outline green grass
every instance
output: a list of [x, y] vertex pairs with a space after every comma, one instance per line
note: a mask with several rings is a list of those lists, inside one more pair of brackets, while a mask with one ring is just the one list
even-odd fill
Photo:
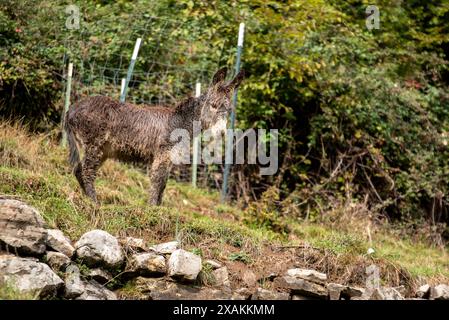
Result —
[[[97, 207], [81, 194], [79, 187], [66, 161], [66, 150], [41, 137], [27, 137], [20, 128], [0, 125], [0, 193], [21, 199], [34, 206], [41, 212], [49, 227], [62, 229], [73, 241], [77, 239], [85, 232], [95, 228], [102, 229], [119, 236], [128, 235], [142, 237], [150, 244], [176, 239], [181, 240], [182, 246], [190, 250], [199, 250], [207, 258], [220, 258], [229, 261], [239, 261], [247, 264], [264, 263], [264, 257], [259, 254], [266, 245], [287, 246], [302, 246], [306, 244], [327, 255], [331, 254], [340, 263], [350, 264], [362, 260], [367, 262], [390, 263], [405, 269], [412, 275], [440, 279], [449, 279], [449, 248], [438, 248], [397, 236], [385, 230], [379, 229], [372, 236], [372, 243], [369, 243], [367, 235], [347, 226], [337, 227], [269, 214], [279, 225], [288, 226], [288, 233], [283, 230], [278, 232], [254, 222], [249, 211], [244, 211], [234, 204], [220, 204], [218, 192], [192, 187], [188, 183], [168, 182], [162, 207], [151, 207], [146, 204], [149, 181], [140, 169], [110, 161], [106, 162], [100, 171], [96, 186], [101, 205]], [[367, 249], [372, 246], [376, 253], [367, 256]], [[30, 152], [21, 149], [24, 145]]]
[[29, 293], [23, 293], [19, 291], [11, 285], [0, 284], [0, 300], [35, 300], [39, 299], [37, 294]]

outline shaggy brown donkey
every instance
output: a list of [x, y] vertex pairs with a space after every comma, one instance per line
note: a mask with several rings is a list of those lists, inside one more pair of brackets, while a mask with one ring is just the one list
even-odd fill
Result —
[[[70, 154], [69, 160], [74, 169], [74, 173], [84, 193], [97, 203], [97, 199], [94, 183], [98, 169], [106, 159], [112, 158], [127, 162], [140, 162], [148, 165], [151, 185], [149, 192], [149, 205], [160, 205], [172, 162], [170, 153], [177, 141], [171, 141], [170, 134], [176, 129], [185, 129], [190, 134], [191, 142], [194, 134], [193, 125], [194, 121], [199, 121], [202, 130], [208, 129], [218, 122], [226, 119], [231, 109], [231, 96], [234, 89], [238, 87], [244, 77], [244, 72], [240, 71], [232, 81], [225, 82], [227, 68], [222, 68], [214, 76], [212, 82], [206, 92], [197, 98], [190, 97], [185, 99], [173, 107], [161, 106], [149, 106], [145, 107], [116, 101], [108, 97], [102, 96], [89, 97], [73, 105], [66, 114], [65, 127], [68, 138]], [[78, 145], [83, 145], [85, 152], [84, 159], [80, 160]]]

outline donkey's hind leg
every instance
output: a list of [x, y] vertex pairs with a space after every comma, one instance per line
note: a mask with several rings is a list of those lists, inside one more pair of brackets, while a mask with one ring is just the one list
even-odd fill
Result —
[[150, 184], [151, 182], [149, 193], [149, 205], [161, 205], [163, 193], [166, 186], [167, 181], [171, 166], [170, 158], [168, 153], [164, 153], [155, 157], [151, 166], [150, 173]]
[[86, 193], [84, 182], [82, 178], [82, 163], [80, 162], [76, 164], [73, 171], [76, 178], [83, 192]]
[[97, 172], [100, 167], [105, 159], [103, 150], [99, 147], [95, 146], [91, 146], [87, 148], [81, 169], [81, 175], [84, 186], [84, 190], [87, 196], [92, 199], [96, 203], [98, 203], [95, 189], [94, 184], [96, 177]]

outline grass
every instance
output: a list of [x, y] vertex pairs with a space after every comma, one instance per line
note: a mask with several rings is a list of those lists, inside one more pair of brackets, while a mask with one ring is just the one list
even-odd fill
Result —
[[14, 286], [6, 284], [0, 284], [0, 300], [35, 300], [39, 299], [38, 294], [30, 293], [25, 293], [21, 292], [14, 287]]
[[[117, 236], [131, 236], [144, 238], [149, 244], [178, 239], [186, 250], [198, 250], [204, 258], [210, 258], [264, 270], [269, 261], [282, 262], [285, 267], [291, 267], [291, 260], [287, 260], [287, 253], [279, 253], [271, 248], [298, 248], [289, 257], [301, 258], [304, 265], [328, 272], [333, 280], [363, 282], [364, 266], [374, 263], [381, 265], [385, 274], [384, 281], [397, 284], [401, 281], [393, 279], [404, 272], [408, 281], [425, 277], [432, 281], [447, 281], [449, 277], [449, 255], [448, 248], [435, 247], [389, 232], [387, 228], [378, 228], [373, 231], [370, 240], [363, 228], [351, 228], [352, 223], [333, 224], [315, 223], [280, 216], [270, 211], [269, 219], [279, 219], [278, 225], [288, 226], [288, 233], [284, 229], [277, 231], [251, 222], [251, 211], [241, 209], [235, 204], [220, 204], [218, 192], [192, 187], [188, 184], [169, 181], [164, 197], [163, 206], [153, 207], [146, 205], [147, 192], [149, 181], [142, 169], [108, 160], [100, 171], [96, 184], [97, 191], [101, 205], [97, 207], [81, 194], [79, 187], [66, 161], [67, 151], [55, 143], [52, 135], [29, 136], [22, 127], [0, 122], [0, 194], [20, 199], [34, 206], [41, 212], [49, 227], [60, 229], [73, 240], [78, 239], [83, 233], [92, 229], [103, 229]], [[367, 250], [374, 247], [374, 254], [368, 255]]]

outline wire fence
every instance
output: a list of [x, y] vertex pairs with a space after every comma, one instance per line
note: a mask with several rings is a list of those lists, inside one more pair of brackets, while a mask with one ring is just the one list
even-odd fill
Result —
[[[203, 44], [200, 40], [202, 31], [184, 23], [159, 17], [146, 16], [135, 16], [133, 25], [126, 26], [126, 32], [121, 34], [122, 38], [117, 38], [112, 31], [123, 28], [117, 22], [109, 19], [95, 21], [95, 27], [86, 25], [77, 32], [69, 35], [65, 40], [63, 62], [64, 69], [62, 73], [67, 79], [67, 65], [73, 62], [73, 69], [70, 102], [72, 104], [87, 96], [96, 95], [105, 95], [118, 100], [122, 89], [122, 79], [126, 78], [135, 40], [140, 37], [142, 41], [133, 72], [128, 85], [126, 101], [135, 104], [172, 106], [178, 101], [187, 95], [194, 95], [196, 83], [201, 83], [204, 89], [207, 85], [211, 75], [219, 66], [219, 59], [212, 59], [204, 54], [202, 48]], [[221, 189], [223, 170], [223, 165], [209, 165], [199, 162], [197, 172], [197, 186], [212, 189]], [[169, 177], [177, 181], [190, 182], [192, 178], [192, 165], [174, 165]], [[101, 30], [103, 35], [97, 35], [91, 30]], [[111, 33], [111, 38], [105, 40], [104, 34]]]

